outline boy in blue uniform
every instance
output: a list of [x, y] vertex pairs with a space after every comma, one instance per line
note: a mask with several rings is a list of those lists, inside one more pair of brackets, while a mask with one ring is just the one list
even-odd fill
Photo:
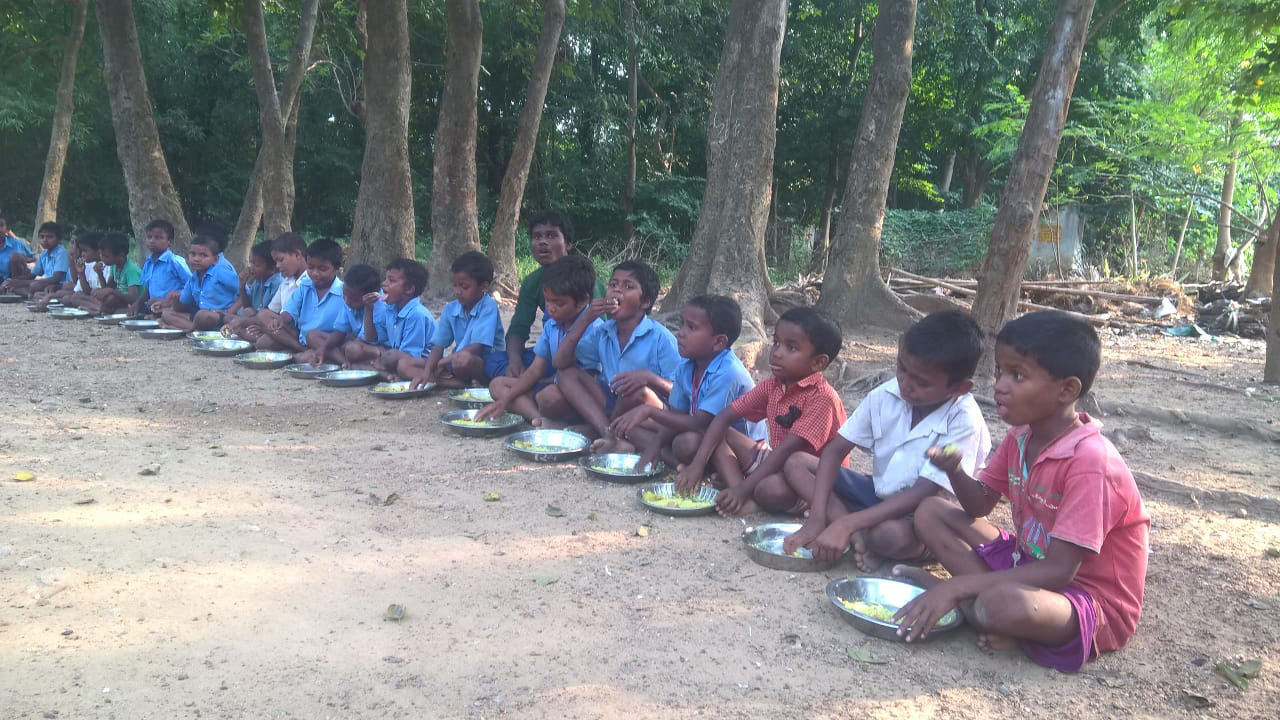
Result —
[[343, 282], [336, 277], [343, 261], [343, 249], [336, 241], [321, 238], [307, 247], [307, 270], [279, 314], [267, 320], [264, 333], [255, 341], [259, 350], [287, 350], [294, 353], [301, 353], [306, 349], [307, 336], [312, 330], [332, 331], [346, 307], [343, 298]]
[[[681, 362], [673, 334], [648, 316], [660, 289], [658, 275], [642, 261], [624, 261], [614, 268], [603, 299], [593, 300], [570, 329], [554, 356], [560, 388], [568, 402], [600, 437], [592, 446], [593, 452], [611, 452], [615, 444], [609, 421], [643, 403], [660, 407], [670, 392], [676, 369]], [[610, 315], [604, 323], [588, 334], [593, 322], [603, 315]], [[594, 376], [583, 367], [597, 369], [598, 375]]]
[[401, 360], [407, 358], [420, 358], [429, 353], [436, 323], [431, 313], [421, 302], [420, 295], [427, 289], [428, 271], [423, 264], [407, 258], [393, 260], [387, 267], [382, 284], [381, 313], [375, 313], [381, 347], [375, 347], [360, 341], [349, 341], [343, 350], [351, 366], [369, 366], [379, 370], [387, 380], [398, 379], [397, 369]]
[[377, 271], [369, 265], [358, 264], [348, 269], [343, 278], [342, 291], [344, 310], [337, 317], [331, 330], [313, 329], [305, 336], [308, 350], [298, 355], [298, 362], [316, 365], [328, 362], [349, 368], [349, 360], [342, 350], [345, 343], [352, 342], [369, 342], [374, 348], [380, 344], [379, 324], [384, 311], [380, 308], [379, 281]]
[[[555, 382], [554, 356], [569, 329], [586, 310], [591, 300], [596, 280], [594, 264], [583, 256], [567, 255], [545, 267], [539, 278], [544, 308], [543, 329], [533, 349], [533, 359], [518, 377], [496, 376], [490, 384], [490, 391], [495, 400], [478, 415], [480, 419], [499, 416], [510, 408], [539, 427], [548, 427], [571, 419], [574, 413]], [[597, 318], [587, 332], [596, 332], [603, 321]]]
[[[459, 388], [480, 384], [487, 385], [490, 379], [486, 371], [486, 360], [492, 353], [505, 353], [504, 332], [497, 303], [488, 293], [493, 277], [493, 263], [481, 252], [469, 251], [459, 256], [450, 266], [455, 299], [444, 307], [431, 340], [432, 348], [426, 359], [406, 357], [399, 361], [397, 370], [401, 376], [413, 378], [413, 387], [421, 387], [432, 381], [446, 388]], [[443, 359], [444, 349], [454, 346], [453, 354]]]
[[27, 273], [27, 262], [35, 257], [29, 245], [12, 233], [5, 218], [0, 216], [0, 284], [14, 276], [21, 277]]
[[159, 315], [162, 326], [187, 330], [208, 330], [221, 328], [225, 314], [235, 300], [239, 285], [239, 279], [233, 267], [220, 253], [220, 244], [216, 236], [198, 235], [192, 240], [188, 253], [188, 263], [193, 272], [181, 291], [172, 292], [163, 299], [152, 303], [151, 310]]
[[[682, 310], [680, 327], [676, 334], [678, 353], [684, 358], [676, 370], [666, 409], [643, 403], [616, 418], [610, 426], [622, 449], [622, 442], [629, 442], [641, 450], [641, 466], [662, 457], [671, 466], [688, 463], [696, 453], [706, 429], [719, 411], [754, 387], [754, 380], [731, 348], [741, 332], [741, 311], [738, 303], [728, 296], [702, 295], [691, 299]], [[732, 429], [750, 437], [759, 435], [756, 425], [739, 419]], [[729, 453], [728, 447], [722, 443], [716, 454]]]
[[143, 308], [149, 308], [152, 301], [166, 298], [170, 293], [181, 290], [190, 278], [191, 272], [185, 260], [172, 252], [170, 248], [174, 234], [174, 229], [171, 223], [163, 219], [155, 219], [146, 226], [146, 244], [149, 254], [145, 260], [141, 269], [141, 292], [128, 311], [130, 315], [138, 315]]
[[271, 242], [264, 241], [254, 245], [251, 250], [249, 267], [241, 277], [239, 295], [227, 314], [231, 316], [251, 317], [267, 307], [282, 283], [282, 277], [278, 270], [271, 252]]
[[93, 265], [99, 262], [99, 234], [82, 232], [73, 235], [68, 245], [69, 273], [61, 284], [47, 287], [41, 292], [33, 295], [32, 299], [47, 308], [48, 304], [55, 301], [70, 307], [80, 307], [79, 301], [87, 299], [92, 291], [101, 287], [101, 280], [93, 270]]
[[[53, 222], [46, 222], [40, 226], [38, 233], [39, 244], [45, 250], [36, 260], [28, 275], [24, 264], [23, 269], [24, 276], [14, 275], [0, 285], [0, 290], [29, 297], [49, 287], [56, 287], [70, 277], [69, 255], [66, 248], [62, 246], [64, 232], [61, 226]], [[11, 268], [14, 272], [19, 269], [15, 262]]]

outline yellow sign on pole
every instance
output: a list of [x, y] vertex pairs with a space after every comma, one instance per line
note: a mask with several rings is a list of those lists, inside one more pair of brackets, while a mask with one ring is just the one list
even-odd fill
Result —
[[1060, 225], [1054, 224], [1041, 224], [1038, 228], [1037, 240], [1041, 243], [1052, 244], [1060, 244], [1061, 230]]

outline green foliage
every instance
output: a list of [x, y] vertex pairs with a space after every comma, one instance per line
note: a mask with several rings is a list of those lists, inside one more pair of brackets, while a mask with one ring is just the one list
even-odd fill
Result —
[[928, 275], [971, 275], [980, 264], [985, 254], [995, 215], [995, 207], [987, 205], [981, 205], [973, 209], [943, 212], [892, 210], [886, 213], [882, 233], [882, 262], [886, 265]]

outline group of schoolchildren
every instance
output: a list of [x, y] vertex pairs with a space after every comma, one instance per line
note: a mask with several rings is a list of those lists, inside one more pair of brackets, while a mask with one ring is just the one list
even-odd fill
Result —
[[[546, 211], [530, 221], [531, 248], [539, 267], [523, 280], [514, 317], [505, 332], [490, 289], [494, 266], [481, 252], [463, 253], [450, 267], [454, 297], [436, 320], [418, 299], [427, 287], [427, 270], [412, 259], [395, 260], [381, 274], [365, 264], [342, 269], [342, 248], [330, 239], [306, 244], [293, 233], [256, 246], [244, 277], [224, 259], [218, 233], [197, 231], [186, 262], [168, 250], [174, 230], [162, 219], [147, 227], [148, 256], [141, 270], [130, 261], [124, 236], [78, 236], [70, 264], [57, 225], [41, 226], [38, 239], [45, 251], [30, 269], [31, 254], [5, 240], [1, 289], [105, 312], [150, 310], [166, 327], [224, 329], [267, 349], [293, 352], [297, 361], [376, 369], [386, 376], [451, 387], [487, 385], [494, 399], [480, 417], [515, 411], [539, 427], [573, 427], [592, 437], [595, 452], [637, 452], [643, 464], [659, 459], [677, 467], [676, 488], [687, 493], [709, 481], [718, 486], [717, 509], [735, 517], [762, 510], [802, 517], [801, 528], [785, 540], [784, 553], [806, 547], [820, 560], [835, 560], [851, 546], [858, 567], [871, 572], [885, 560], [939, 562], [952, 576], [944, 580], [911, 564], [894, 565], [893, 573], [927, 589], [897, 615], [907, 641], [923, 638], [943, 614], [957, 607], [979, 629], [981, 646], [1018, 645], [1040, 664], [1068, 672], [1126, 643], [1135, 630], [1143, 600], [1149, 520], [1129, 470], [1095, 420], [1075, 409], [1100, 369], [1100, 341], [1092, 326], [1063, 312], [1035, 312], [1008, 323], [996, 337], [994, 398], [999, 416], [1013, 427], [990, 458], [991, 436], [971, 391], [983, 337], [973, 318], [958, 310], [927, 315], [904, 333], [898, 344], [895, 377], [872, 390], [849, 416], [823, 373], [841, 350], [841, 328], [813, 308], [793, 307], [778, 318], [767, 358], [771, 374], [757, 385], [732, 349], [743, 325], [739, 305], [730, 298], [706, 294], [686, 302], [675, 334], [649, 316], [660, 290], [657, 274], [642, 261], [621, 262], [601, 289], [592, 261], [572, 252], [573, 228], [564, 215]], [[1000, 530], [984, 519], [1002, 497], [1010, 500], [1015, 533]], [[871, 455], [871, 475], [850, 470], [849, 455], [856, 447]], [[532, 348], [527, 346], [537, 309], [542, 309], [543, 330]]]

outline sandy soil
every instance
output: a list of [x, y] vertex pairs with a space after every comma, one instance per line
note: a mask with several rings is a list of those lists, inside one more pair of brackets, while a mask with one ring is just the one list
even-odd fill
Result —
[[[192, 355], [184, 342], [153, 342], [84, 321], [59, 321], [0, 306], [0, 376], [8, 390], [0, 404], [5, 430], [0, 441], [0, 716], [7, 718], [419, 718], [564, 717], [568, 718], [1105, 717], [1273, 718], [1280, 701], [1280, 561], [1265, 554], [1280, 543], [1280, 528], [1266, 507], [1197, 505], [1176, 493], [1146, 493], [1154, 537], [1146, 609], [1131, 646], [1070, 677], [1039, 668], [1017, 654], [984, 655], [969, 629], [911, 648], [870, 638], [841, 621], [822, 593], [827, 580], [854, 572], [851, 562], [823, 574], [787, 574], [756, 566], [741, 551], [738, 520], [656, 517], [637, 505], [632, 487], [592, 482], [577, 467], [524, 464], [503, 453], [497, 441], [462, 439], [441, 431], [439, 399], [392, 402]], [[1261, 343], [1210, 344], [1138, 333], [1108, 334], [1099, 395], [1104, 402], [1195, 410], [1280, 430], [1278, 391], [1260, 385]], [[1193, 487], [1280, 498], [1277, 443], [1246, 433], [1224, 433], [1181, 422], [1120, 417], [1103, 420], [1130, 435], [1121, 443], [1133, 467]], [[895, 339], [876, 331], [848, 338], [845, 379], [888, 367]], [[1243, 693], [1212, 670], [1221, 659], [1262, 658], [1263, 674]], [[402, 623], [382, 619], [390, 602], [408, 607]], [[848, 649], [865, 648], [880, 665], [851, 660]], [[11, 482], [17, 470], [36, 473], [35, 482]]]

